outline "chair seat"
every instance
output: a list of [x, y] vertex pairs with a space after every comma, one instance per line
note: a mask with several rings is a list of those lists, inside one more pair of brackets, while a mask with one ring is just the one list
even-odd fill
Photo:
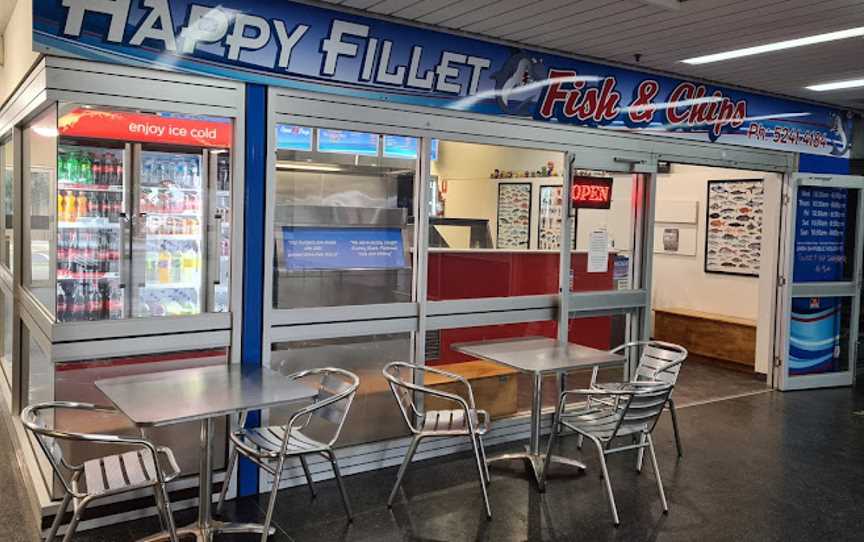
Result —
[[[145, 448], [119, 454], [111, 455], [86, 461], [83, 465], [87, 494], [92, 495], [128, 491], [135, 488], [151, 486], [158, 483], [155, 465], [151, 453]], [[171, 450], [164, 448], [158, 448], [158, 454], [168, 459], [168, 463], [172, 465], [171, 472], [165, 472], [165, 482], [175, 479], [181, 472], [174, 467], [175, 463]]]
[[[256, 428], [233, 432], [229, 438], [242, 450], [250, 453], [260, 458], [275, 458], [279, 456], [285, 435], [284, 427], [280, 426], [272, 426], [268, 427]], [[329, 449], [327, 445], [303, 434], [300, 430], [294, 429], [291, 433], [287, 444], [286, 455], [293, 455], [320, 452]]]
[[[427, 411], [423, 421], [421, 432], [427, 436], [442, 435], [465, 435], [470, 434], [464, 409], [455, 409], [453, 410], [433, 410]], [[477, 434], [483, 435], [488, 431], [489, 427], [490, 417], [486, 411], [473, 409], [468, 411]]]
[[579, 433], [594, 437], [602, 441], [609, 441], [614, 434], [619, 437], [648, 431], [648, 422], [626, 421], [615, 433], [622, 416], [622, 409], [604, 405], [600, 407], [587, 407], [579, 410], [567, 412], [563, 415], [561, 420], [562, 424]]

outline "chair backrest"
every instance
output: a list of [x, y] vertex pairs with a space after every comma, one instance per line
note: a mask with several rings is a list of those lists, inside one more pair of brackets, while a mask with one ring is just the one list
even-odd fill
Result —
[[681, 367], [688, 355], [688, 351], [681, 346], [671, 343], [659, 341], [647, 341], [636, 343], [631, 343], [627, 346], [642, 347], [642, 353], [633, 380], [638, 382], [645, 381], [654, 381], [667, 383], [672, 385], [676, 384]]
[[386, 365], [382, 372], [394, 396], [406, 423], [413, 433], [419, 430], [416, 421], [423, 416], [415, 401], [415, 391], [420, 391], [423, 387], [415, 384], [416, 373], [422, 368], [419, 366], [403, 362], [393, 362]]
[[653, 382], [646, 381], [635, 384], [634, 394], [630, 395], [620, 410], [620, 415], [617, 426], [611, 438], [615, 438], [619, 432], [630, 434], [634, 428], [648, 433], [652, 432], [668, 400], [673, 388], [672, 384], [657, 381]]
[[100, 411], [100, 408], [92, 404], [64, 402], [59, 401], [34, 404], [27, 407], [21, 412], [21, 420], [26, 429], [31, 432], [51, 465], [52, 469], [60, 480], [67, 492], [74, 493], [72, 485], [73, 476], [78, 467], [70, 464], [65, 460], [59, 441], [64, 440], [88, 440], [91, 436], [95, 439], [95, 435], [65, 432], [57, 430], [54, 426], [55, 411], [64, 408], [80, 410]]
[[335, 443], [339, 436], [343, 427], [360, 382], [359, 378], [356, 374], [343, 369], [328, 367], [303, 371], [293, 376], [297, 379], [317, 379], [318, 390], [312, 404], [304, 409], [305, 415], [300, 417], [303, 421], [292, 428], [303, 428], [313, 416], [335, 426], [328, 441], [331, 446]]

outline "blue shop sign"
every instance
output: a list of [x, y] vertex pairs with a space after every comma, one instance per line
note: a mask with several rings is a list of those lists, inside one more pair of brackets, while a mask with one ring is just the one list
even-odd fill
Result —
[[272, 85], [394, 102], [603, 128], [661, 134], [688, 139], [716, 141], [795, 152], [848, 157], [851, 144], [851, 116], [839, 110], [577, 60], [287, 1], [244, 0], [202, 1], [178, 0], [113, 0], [33, 1], [34, 47], [43, 53], [59, 52], [102, 61], [156, 67]]
[[286, 226], [282, 228], [283, 237], [283, 264], [288, 271], [319, 270], [355, 270], [404, 268], [406, 264], [402, 231], [398, 228], [349, 228], [327, 227], [290, 227]]

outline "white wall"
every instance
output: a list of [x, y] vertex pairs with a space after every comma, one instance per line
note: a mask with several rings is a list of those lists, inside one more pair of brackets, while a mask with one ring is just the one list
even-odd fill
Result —
[[16, 5], [3, 35], [4, 55], [3, 64], [0, 68], [0, 105], [4, 102], [14, 90], [39, 56], [32, 51], [32, 0], [18, 0]]
[[[683, 308], [749, 319], [757, 321], [757, 371], [766, 373], [771, 355], [774, 284], [776, 272], [776, 240], [778, 235], [780, 175], [770, 173], [673, 164], [670, 174], [658, 175], [657, 188], [658, 207], [664, 201], [698, 201], [696, 233], [696, 256], [688, 256], [654, 253], [653, 265], [652, 302], [654, 308]], [[707, 181], [725, 179], [764, 179], [765, 199], [762, 258], [759, 277], [750, 277], [704, 273], [704, 261], [706, 218]], [[686, 225], [673, 224], [684, 229]], [[656, 222], [661, 228], [664, 223]]]

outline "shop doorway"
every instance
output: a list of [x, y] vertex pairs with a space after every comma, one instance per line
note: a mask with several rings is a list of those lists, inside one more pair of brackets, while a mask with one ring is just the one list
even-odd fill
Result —
[[661, 169], [657, 179], [652, 266], [652, 338], [683, 345], [691, 353], [676, 387], [676, 402], [684, 405], [763, 391], [770, 382], [773, 353], [773, 324], [775, 284], [778, 257], [782, 178], [781, 174], [673, 163]]

